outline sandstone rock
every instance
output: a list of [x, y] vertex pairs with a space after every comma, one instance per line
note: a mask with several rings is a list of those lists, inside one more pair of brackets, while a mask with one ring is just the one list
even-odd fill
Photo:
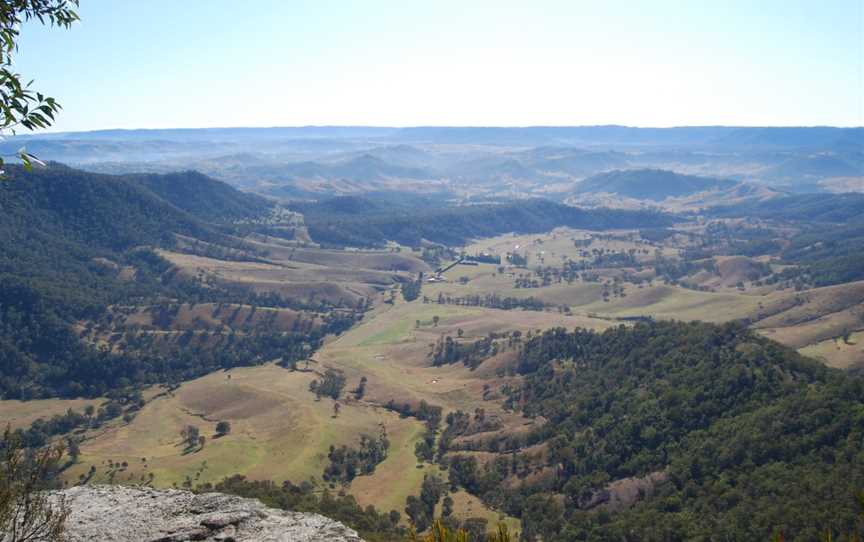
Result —
[[249, 542], [363, 542], [356, 532], [335, 521], [317, 514], [289, 512], [265, 507], [260, 501], [217, 493], [195, 494], [187, 491], [115, 486], [79, 486], [54, 493], [56, 499], [63, 498], [71, 511], [67, 521], [67, 542], [173, 542], [198, 541]]

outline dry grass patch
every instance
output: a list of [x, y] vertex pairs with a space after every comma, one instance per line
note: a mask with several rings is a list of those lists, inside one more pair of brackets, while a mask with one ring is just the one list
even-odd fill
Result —
[[[253, 479], [290, 480], [296, 482], [320, 476], [327, 461], [326, 454], [331, 445], [355, 445], [361, 434], [377, 435], [382, 429], [397, 440], [420, 425], [412, 419], [401, 419], [395, 414], [352, 401], [344, 401], [338, 417], [333, 417], [333, 401], [329, 399], [318, 401], [308, 390], [309, 382], [315, 377], [314, 373], [293, 372], [271, 365], [261, 367], [234, 369], [229, 373], [219, 372], [185, 383], [171, 395], [159, 398], [146, 405], [130, 424], [110, 428], [82, 443], [81, 463], [70, 470], [68, 477], [74, 480], [92, 465], [97, 467], [96, 481], [139, 483], [154, 473], [156, 486], [182, 485], [187, 476], [194, 483], [213, 482], [234, 474], [243, 474]], [[197, 425], [207, 440], [203, 448], [185, 454], [179, 431], [187, 425]], [[215, 425], [218, 420], [230, 421], [232, 429], [229, 435], [214, 439]], [[129, 465], [111, 474], [109, 463]]]
[[847, 369], [859, 367], [864, 367], [864, 331], [859, 331], [850, 334], [849, 343], [840, 338], [833, 338], [804, 347], [799, 350], [801, 354], [821, 360], [828, 366], [843, 369]]
[[8, 425], [13, 429], [24, 428], [28, 427], [39, 418], [48, 419], [56, 415], [64, 415], [69, 409], [82, 413], [87, 406], [91, 405], [98, 408], [106, 399], [41, 399], [28, 401], [10, 400], [0, 400], [0, 432]]

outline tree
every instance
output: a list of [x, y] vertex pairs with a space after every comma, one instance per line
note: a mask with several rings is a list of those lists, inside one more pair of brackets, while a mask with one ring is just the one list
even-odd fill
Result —
[[0, 447], [0, 539], [4, 542], [20, 542], [42, 540], [61, 540], [65, 529], [65, 521], [69, 513], [63, 498], [53, 501], [42, 491], [46, 486], [48, 481], [56, 474], [63, 451], [62, 446], [49, 447], [26, 454], [19, 435], [7, 428], [3, 435], [2, 447]]
[[231, 426], [229, 422], [224, 420], [218, 422], [216, 426], [216, 434], [220, 437], [229, 434], [231, 430]]
[[422, 285], [422, 271], [416, 281], [410, 281], [402, 284], [401, 287], [402, 297], [408, 302], [416, 300], [420, 296]]
[[78, 459], [80, 455], [80, 449], [79, 442], [76, 438], [70, 437], [67, 440], [67, 452], [69, 456], [72, 463], [77, 463]]
[[425, 509], [421, 500], [417, 496], [411, 495], [406, 498], [406, 505], [405, 512], [408, 517], [415, 528], [421, 531], [425, 530], [428, 526], [428, 520]]
[[335, 400], [338, 400], [346, 381], [345, 376], [340, 372], [328, 369], [321, 380], [314, 380], [310, 383], [309, 390], [316, 394], [316, 398], [320, 400], [320, 396], [328, 396]]
[[[13, 71], [13, 57], [17, 51], [22, 23], [33, 20], [52, 26], [68, 28], [79, 18], [75, 10], [78, 5], [78, 0], [4, 0], [0, 5], [0, 134], [9, 131], [13, 133], [20, 127], [30, 130], [49, 127], [53, 123], [55, 114], [61, 109], [60, 104], [52, 98], [30, 88], [30, 83], [23, 83], [21, 75]], [[28, 153], [22, 148], [17, 155], [28, 169], [32, 167], [30, 163], [42, 163], [39, 159]], [[4, 162], [0, 156], [0, 167]]]
[[444, 497], [442, 505], [442, 516], [446, 517], [452, 515], [454, 502], [451, 496], [448, 495]]
[[[298, 360], [288, 355], [283, 355], [280, 360], [279, 365], [292, 371], [297, 371], [297, 366]], [[307, 365], [308, 367], [308, 360]]]
[[524, 507], [524, 514], [522, 519], [523, 537], [528, 540], [535, 540], [539, 537], [544, 540], [551, 539], [558, 535], [562, 527], [563, 509], [559, 501], [552, 496], [543, 494], [535, 494], [526, 499]]
[[365, 394], [365, 390], [367, 382], [368, 381], [366, 376], [362, 376], [360, 381], [357, 387], [354, 391], [355, 398], [358, 400], [362, 399]]
[[198, 427], [192, 425], [188, 425], [182, 429], [180, 434], [185, 444], [187, 449], [191, 449], [198, 445], [199, 441], [200, 431]]

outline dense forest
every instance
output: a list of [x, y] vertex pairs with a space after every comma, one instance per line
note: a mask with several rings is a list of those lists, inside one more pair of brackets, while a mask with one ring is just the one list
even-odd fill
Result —
[[[786, 540], [814, 540], [829, 530], [837, 534], [864, 528], [857, 523], [856, 492], [864, 486], [864, 380], [829, 369], [736, 324], [714, 325], [697, 323], [653, 322], [613, 328], [605, 332], [550, 330], [529, 339], [523, 346], [515, 369], [525, 377], [522, 386], [509, 388], [508, 406], [546, 422], [529, 434], [504, 436], [485, 442], [483, 450], [497, 453], [496, 460], [479, 463], [474, 456], [455, 453], [450, 460], [450, 482], [482, 497], [487, 502], [521, 518], [525, 536], [553, 540], [708, 540], [721, 533], [729, 540], [765, 540], [782, 530]], [[632, 507], [613, 502], [612, 495], [622, 481], [639, 487], [639, 495]], [[528, 453], [541, 447], [545, 453]]]
[[314, 204], [300, 205], [293, 207], [304, 214], [309, 233], [315, 241], [330, 246], [382, 246], [388, 241], [395, 241], [408, 246], [420, 246], [423, 240], [454, 246], [463, 245], [468, 239], [492, 236], [507, 232], [528, 233], [544, 232], [560, 226], [600, 230], [614, 228], [646, 228], [669, 226], [672, 222], [672, 217], [656, 212], [601, 209], [581, 209], [541, 199], [533, 199], [501, 204], [485, 204], [428, 208], [416, 207], [407, 204], [384, 207], [360, 197], [340, 197]]
[[783, 261], [797, 266], [779, 274], [778, 280], [790, 279], [797, 280], [807, 285], [818, 287], [860, 280], [864, 279], [864, 221], [844, 225], [812, 227], [792, 238], [781, 254]]
[[[152, 276], [164, 273], [163, 263], [135, 249], [142, 246], [173, 247], [176, 242], [174, 234], [182, 234], [198, 239], [232, 245], [232, 241], [214, 226], [187, 212], [153, 193], [133, 176], [109, 176], [80, 171], [57, 165], [26, 174], [20, 167], [10, 166], [7, 171], [8, 178], [0, 186], [0, 232], [0, 274], [25, 280], [46, 295], [51, 301], [73, 310], [82, 309], [86, 306], [120, 302], [126, 299], [156, 294], [176, 295], [178, 289], [171, 286], [167, 288]], [[144, 266], [147, 280], [130, 283], [119, 280], [105, 266], [97, 263], [101, 258], [119, 265]], [[195, 198], [183, 198], [187, 207], [214, 207], [211, 191], [200, 191]], [[166, 185], [169, 178], [178, 183], [186, 181], [186, 174], [158, 177]], [[202, 295], [200, 290], [189, 296]], [[240, 193], [226, 185], [225, 189]]]
[[740, 254], [752, 254], [777, 253], [784, 263], [796, 266], [785, 270], [777, 276], [776, 280], [790, 281], [802, 287], [818, 287], [860, 280], [864, 280], [864, 259], [860, 256], [864, 248], [864, 194], [852, 193], [837, 194], [811, 194], [793, 195], [735, 206], [713, 209], [709, 214], [720, 217], [747, 217], [771, 220], [783, 224], [792, 224], [802, 229], [785, 244], [769, 238], [755, 238], [745, 245], [737, 247]]
[[155, 194], [181, 209], [201, 219], [215, 223], [229, 223], [233, 221], [259, 217], [267, 214], [274, 206], [273, 202], [257, 195], [239, 191], [229, 185], [206, 176], [195, 171], [188, 171], [162, 175], [141, 175], [129, 176], [130, 180], [147, 188]]
[[825, 223], [842, 223], [859, 220], [864, 216], [864, 194], [856, 193], [843, 193], [841, 194], [798, 194], [765, 200], [742, 203], [734, 206], [717, 207], [709, 211], [710, 215], [720, 217], [737, 217], [744, 216], [756, 218], [792, 221], [799, 221], [804, 220]]

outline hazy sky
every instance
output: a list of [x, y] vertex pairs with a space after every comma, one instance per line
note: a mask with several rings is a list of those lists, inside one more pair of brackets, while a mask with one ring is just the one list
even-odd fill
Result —
[[706, 125], [864, 125], [864, 0], [779, 1], [759, 0], [602, 1], [408, 0], [302, 1], [280, 0], [81, 0], [81, 23], [69, 31], [26, 25], [15, 67], [65, 106], [56, 129], [325, 125], [558, 125], [623, 124], [639, 126]]

